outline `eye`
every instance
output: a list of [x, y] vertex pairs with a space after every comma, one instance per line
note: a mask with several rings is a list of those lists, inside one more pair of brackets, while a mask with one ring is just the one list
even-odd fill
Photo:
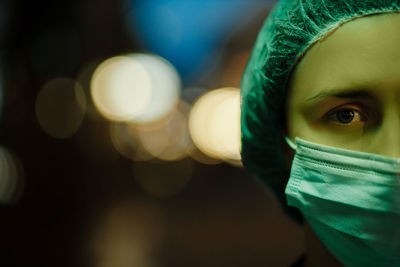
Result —
[[354, 124], [362, 122], [366, 120], [366, 117], [359, 111], [354, 109], [348, 108], [346, 109], [341, 109], [329, 114], [328, 114], [327, 118], [337, 123], [341, 124], [345, 124], [349, 125], [350, 124]]

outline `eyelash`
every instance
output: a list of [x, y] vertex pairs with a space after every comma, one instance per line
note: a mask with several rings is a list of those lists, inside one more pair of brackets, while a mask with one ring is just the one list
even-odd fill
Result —
[[[363, 112], [356, 108], [352, 107], [347, 107], [345, 108], [340, 108], [333, 110], [335, 111], [328, 112], [326, 116], [325, 115], [325, 119], [333, 121], [338, 124], [343, 125], [349, 125], [353, 124], [353, 122], [354, 118], [358, 115], [354, 115], [352, 120], [350, 122], [346, 123], [340, 122], [337, 117], [340, 112], [349, 111], [360, 115], [357, 116], [360, 118], [360, 122], [366, 121], [368, 118]], [[331, 118], [335, 115], [336, 119]]]

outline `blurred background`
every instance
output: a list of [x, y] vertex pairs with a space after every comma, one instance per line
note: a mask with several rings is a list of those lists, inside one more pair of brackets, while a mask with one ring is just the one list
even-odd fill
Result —
[[269, 0], [98, 0], [42, 1], [2, 0], [0, 6], [0, 266], [120, 266], [141, 267], [218, 266], [287, 266], [301, 254], [301, 230], [283, 214], [276, 200], [243, 169], [240, 158], [239, 87], [242, 72], [258, 32], [275, 1]]

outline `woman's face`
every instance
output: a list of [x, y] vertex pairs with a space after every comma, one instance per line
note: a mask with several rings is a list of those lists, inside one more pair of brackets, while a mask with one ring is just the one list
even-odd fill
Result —
[[296, 136], [309, 141], [326, 145], [395, 157], [400, 157], [400, 13], [369, 16], [354, 20], [343, 25], [325, 39], [314, 45], [300, 62], [293, 74], [288, 95], [287, 109], [287, 123], [288, 135], [293, 141]]

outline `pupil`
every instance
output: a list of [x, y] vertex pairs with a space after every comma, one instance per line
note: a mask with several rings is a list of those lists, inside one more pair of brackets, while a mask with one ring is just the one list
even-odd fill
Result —
[[354, 117], [354, 112], [350, 110], [343, 110], [345, 111], [340, 111], [338, 114], [338, 121], [339, 121], [343, 123], [348, 123], [352, 121]]

